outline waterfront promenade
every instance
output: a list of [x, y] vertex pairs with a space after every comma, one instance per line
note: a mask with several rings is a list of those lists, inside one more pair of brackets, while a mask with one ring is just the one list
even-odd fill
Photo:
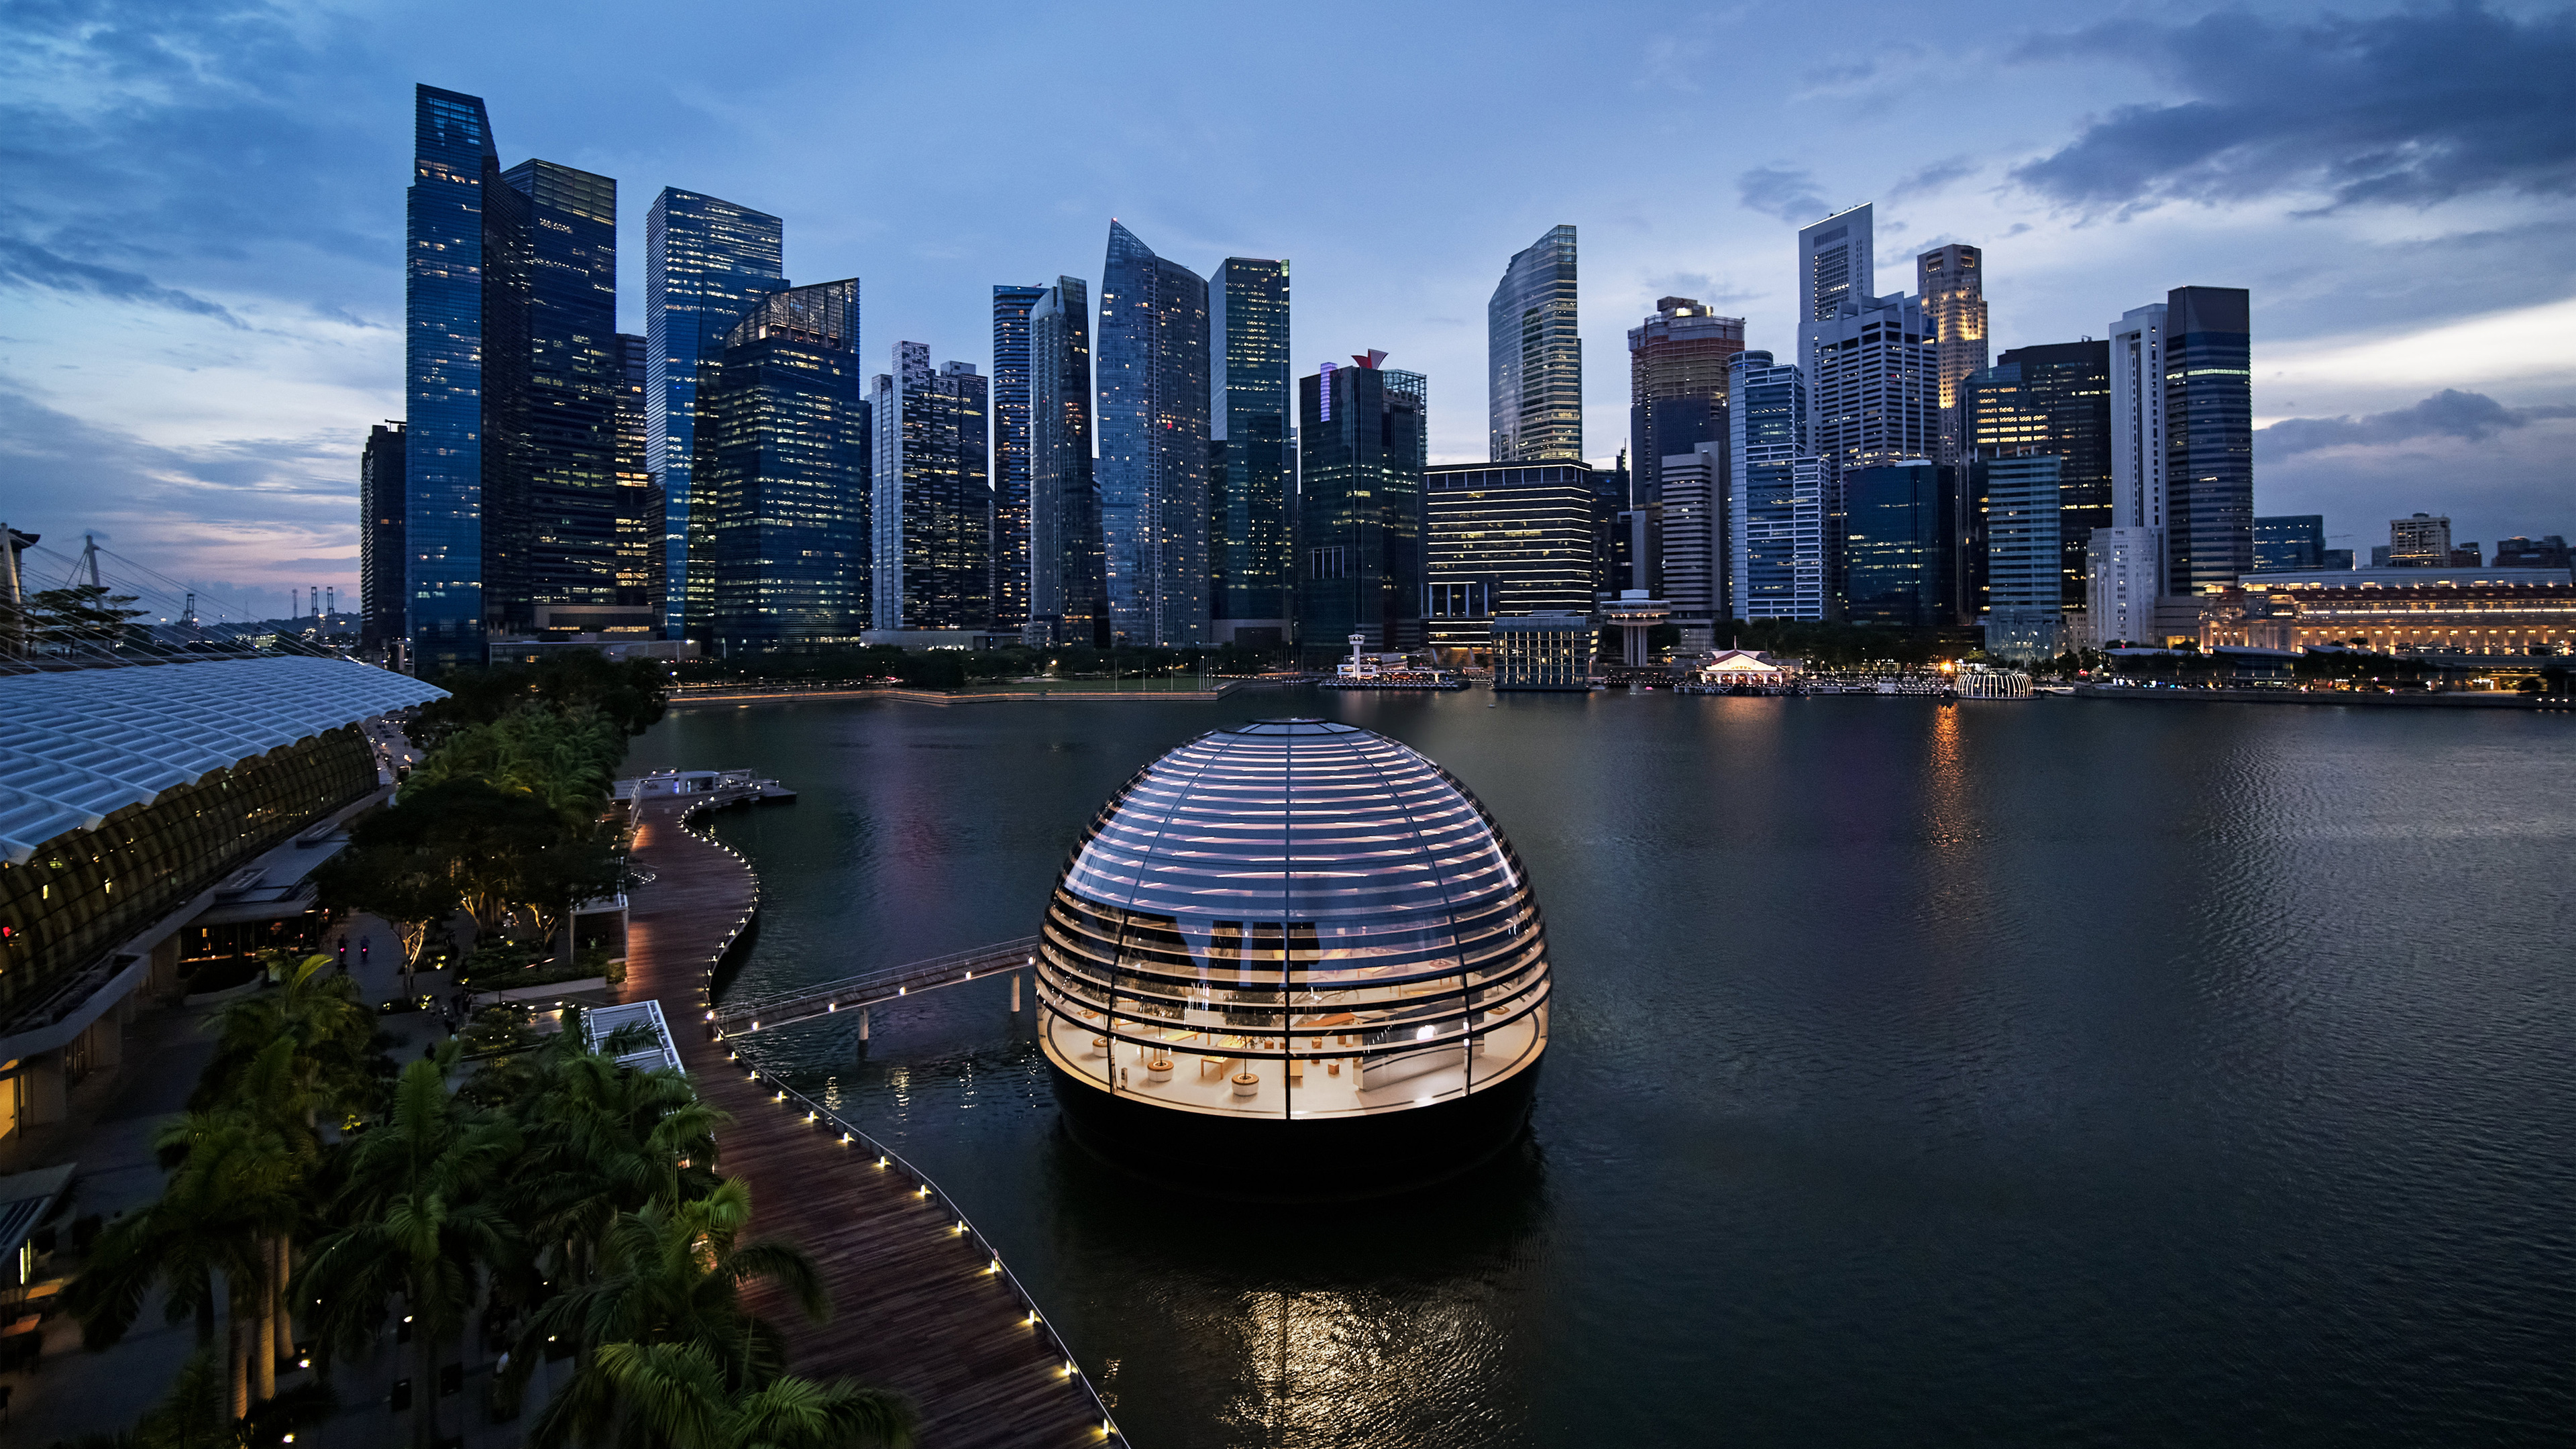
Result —
[[781, 1105], [776, 1088], [751, 1078], [705, 1028], [707, 975], [714, 961], [749, 922], [757, 900], [757, 880], [742, 858], [686, 829], [687, 813], [728, 799], [703, 797], [646, 799], [636, 810], [633, 861], [654, 878], [633, 892], [624, 1000], [658, 999], [700, 1096], [735, 1119], [718, 1137], [722, 1169], [749, 1182], [755, 1206], [752, 1233], [790, 1238], [815, 1258], [836, 1309], [830, 1321], [814, 1325], [780, 1294], [755, 1294], [752, 1305], [785, 1333], [793, 1372], [821, 1379], [843, 1376], [909, 1394], [921, 1412], [919, 1443], [926, 1449], [1094, 1445], [1123, 1441], [1106, 1432], [1104, 1414], [1049, 1329], [1035, 1322], [997, 1257], [976, 1243], [934, 1188], [851, 1142], [827, 1119]]

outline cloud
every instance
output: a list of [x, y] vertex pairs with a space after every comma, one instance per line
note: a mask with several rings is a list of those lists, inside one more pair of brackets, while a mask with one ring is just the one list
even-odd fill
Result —
[[1737, 179], [1740, 200], [1746, 208], [1798, 225], [1820, 218], [1830, 210], [1811, 173], [1801, 168], [1761, 166], [1743, 172]]
[[1643, 279], [1647, 289], [1655, 296], [1689, 296], [1713, 308], [1757, 299], [1766, 294], [1758, 289], [1743, 288], [1704, 272], [1677, 271], [1648, 276]]
[[1929, 163], [1899, 179], [1885, 194], [1890, 198], [1937, 192], [1953, 182], [1974, 174], [1980, 168], [1963, 154]]
[[21, 237], [0, 236], [0, 286], [53, 290], [148, 304], [215, 318], [238, 329], [247, 326], [223, 306], [181, 290], [161, 286], [139, 273], [75, 261]]
[[2408, 407], [2357, 416], [2283, 419], [2255, 432], [2257, 455], [2276, 458], [2338, 446], [2395, 444], [2423, 438], [2455, 438], [2479, 443], [2545, 419], [2576, 417], [2576, 406], [2560, 405], [2509, 408], [2483, 393], [2446, 389]]
[[2324, 194], [2327, 209], [2370, 204], [2424, 205], [2497, 190], [2547, 197], [2576, 195], [2576, 109], [2566, 105], [2568, 76], [2576, 71], [2576, 12], [2563, 9], [2524, 20], [2463, 0], [2445, 7], [2286, 24], [2231, 10], [2170, 27], [2118, 21], [2026, 42], [2015, 55], [2020, 60], [2103, 59], [2141, 63], [2183, 93], [2184, 100], [2121, 107], [2090, 123], [2067, 147], [2013, 170], [2013, 180], [2066, 207], [2134, 212], [2175, 201], [2217, 203], [2282, 193]]

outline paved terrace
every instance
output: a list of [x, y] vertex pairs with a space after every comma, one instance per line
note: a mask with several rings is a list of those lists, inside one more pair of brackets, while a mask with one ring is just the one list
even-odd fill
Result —
[[842, 1376], [906, 1392], [921, 1410], [924, 1449], [1123, 1444], [1081, 1372], [996, 1255], [938, 1190], [905, 1163], [793, 1094], [749, 1077], [706, 1028], [708, 976], [715, 961], [747, 925], [757, 900], [757, 880], [743, 858], [685, 828], [689, 813], [750, 798], [731, 794], [643, 800], [637, 808], [634, 860], [655, 878], [632, 894], [625, 1000], [657, 999], [673, 1029], [682, 1059], [703, 1097], [736, 1119], [718, 1138], [724, 1170], [749, 1182], [756, 1204], [753, 1230], [799, 1243], [819, 1265], [837, 1311], [827, 1324], [811, 1324], [787, 1300], [764, 1294], [753, 1305], [786, 1333], [793, 1371], [818, 1379]]

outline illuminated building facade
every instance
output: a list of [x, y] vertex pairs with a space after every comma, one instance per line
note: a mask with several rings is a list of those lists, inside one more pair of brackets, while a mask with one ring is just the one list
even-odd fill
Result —
[[1095, 485], [1092, 440], [1093, 399], [1087, 285], [1081, 278], [1061, 277], [1031, 309], [1031, 486], [1030, 575], [1032, 622], [1038, 642], [1104, 646], [1110, 642], [1099, 501]]
[[2413, 651], [2489, 655], [2564, 655], [2576, 652], [2576, 582], [2505, 582], [2479, 577], [2474, 569], [2420, 583], [2281, 581], [2254, 574], [2239, 588], [2221, 589], [2208, 596], [2202, 642], [2281, 649], [2353, 643], [2381, 652]]
[[[1659, 567], [1654, 571], [1655, 588], [1688, 633], [1690, 624], [1733, 618], [1727, 575], [1727, 513], [1730, 443], [1722, 438], [1696, 444], [1691, 451], [1659, 460], [1660, 496], [1654, 515]], [[1648, 587], [1642, 581], [1629, 587]]]
[[2256, 572], [2274, 572], [2286, 570], [2313, 570], [2323, 566], [2325, 549], [2324, 519], [2322, 515], [2289, 516], [2259, 517], [2254, 521], [2253, 540]]
[[2254, 569], [2249, 298], [2244, 288], [2182, 287], [2168, 293], [2166, 316], [2169, 332], [2165, 351], [2166, 488], [2165, 547], [2168, 594], [2180, 596], [2227, 585]]
[[504, 188], [485, 106], [481, 98], [423, 85], [415, 87], [415, 160], [406, 199], [405, 454], [404, 615], [416, 669], [426, 677], [454, 664], [481, 662], [485, 588], [484, 485], [485, 402], [484, 353], [486, 197]]
[[1937, 405], [1937, 347], [1918, 299], [1892, 293], [1885, 297], [1843, 300], [1833, 315], [1801, 326], [1816, 363], [1807, 378], [1810, 394], [1810, 447], [1823, 466], [1827, 608], [1838, 608], [1846, 597], [1842, 571], [1845, 504], [1841, 480], [1847, 471], [1932, 457], [1939, 445], [1940, 411]]
[[1488, 306], [1489, 457], [1492, 462], [1582, 461], [1582, 357], [1578, 312], [1576, 227], [1560, 224], [1511, 258]]
[[1121, 787], [1077, 841], [1046, 910], [1037, 961], [1042, 1048], [1069, 1129], [1085, 1147], [1143, 1174], [1231, 1196], [1352, 1197], [1399, 1190], [1465, 1170], [1508, 1144], [1523, 1130], [1549, 1032], [1549, 967], [1543, 923], [1528, 874], [1487, 811], [1459, 781], [1413, 750], [1363, 728], [1320, 720], [1270, 720], [1212, 732], [1162, 755]]
[[2452, 563], [2451, 521], [2448, 517], [2417, 513], [2408, 518], [2391, 520], [2389, 527], [2388, 565], [2394, 567], [2441, 567]]
[[1032, 419], [1030, 313], [1049, 291], [1043, 286], [997, 285], [993, 288], [993, 374], [990, 394], [992, 442], [994, 625], [1001, 628], [1018, 628], [1028, 622], [1030, 575], [1031, 423]]
[[[2060, 461], [2060, 607], [2082, 611], [2087, 601], [2086, 547], [2092, 529], [2113, 526], [2112, 419], [2110, 392], [2110, 343], [2096, 340], [2028, 346], [2004, 352], [1994, 366], [1970, 377], [1961, 387], [1962, 423], [1970, 456], [1976, 460], [2054, 454]], [[1983, 581], [1984, 552], [1963, 532], [1962, 617], [1973, 618]]]
[[1504, 691], [1578, 692], [1589, 689], [1599, 635], [1588, 612], [1544, 612], [1500, 617], [1490, 622], [1494, 669], [1493, 689]]
[[782, 264], [783, 225], [779, 218], [704, 194], [665, 187], [647, 214], [644, 294], [647, 330], [646, 467], [664, 497], [664, 636], [703, 638], [714, 597], [711, 576], [688, 566], [693, 542], [703, 544], [704, 524], [694, 523], [692, 469], [696, 449], [697, 393], [702, 373], [719, 362], [727, 338], [765, 296], [785, 288]]
[[1744, 349], [1743, 318], [1718, 316], [1693, 298], [1669, 296], [1658, 299], [1656, 312], [1627, 333], [1631, 386], [1629, 455], [1634, 461], [1634, 502], [1661, 503], [1660, 459], [1689, 454], [1701, 443], [1726, 439], [1729, 359]]
[[710, 582], [709, 638], [722, 656], [853, 643], [867, 623], [870, 418], [858, 358], [859, 286], [854, 279], [789, 289], [769, 295], [732, 332], [698, 388], [693, 476], [704, 545], [692, 558]]
[[894, 373], [876, 375], [872, 392], [872, 630], [990, 629], [993, 615], [993, 494], [988, 478], [989, 382], [968, 363], [952, 361], [933, 371], [927, 344], [899, 341], [894, 348]]
[[1951, 491], [1954, 471], [1927, 460], [1857, 468], [1844, 473], [1846, 619], [1924, 629], [1947, 622], [1954, 587], [1949, 574], [1956, 551], [1949, 546], [1949, 522], [1957, 507]]
[[1447, 464], [1427, 467], [1422, 475], [1429, 554], [1423, 620], [1427, 643], [1436, 648], [1486, 652], [1493, 620], [1499, 615], [1589, 610], [1594, 594], [1593, 471], [1582, 463]]
[[1982, 459], [1966, 466], [1982, 561], [1980, 595], [1974, 600], [1990, 653], [2015, 658], [2049, 657], [2057, 653], [2063, 608], [2062, 457], [2051, 454]]
[[1355, 356], [1353, 367], [1326, 366], [1301, 381], [1299, 546], [1303, 554], [1297, 594], [1297, 629], [1302, 648], [1321, 654], [1342, 652], [1351, 634], [1365, 634], [1368, 648], [1397, 652], [1422, 647], [1427, 576], [1424, 487], [1427, 458], [1427, 381], [1422, 374], [1380, 367], [1383, 352]]
[[622, 613], [633, 617], [640, 609], [639, 631], [659, 636], [663, 621], [664, 533], [660, 490], [654, 484], [646, 461], [648, 421], [646, 402], [649, 370], [647, 337], [634, 334], [618, 334], [621, 384], [616, 399], [616, 457], [617, 513], [615, 537], [616, 601]]
[[1940, 426], [1935, 461], [1956, 465], [1967, 456], [1968, 444], [1960, 403], [1963, 383], [1988, 365], [1988, 314], [1982, 291], [1982, 254], [1979, 248], [1954, 242], [1917, 256], [1917, 289], [1927, 327], [1936, 339], [1935, 387]]
[[1803, 374], [1796, 366], [1775, 365], [1771, 352], [1754, 350], [1741, 353], [1730, 362], [1730, 444], [1733, 470], [1727, 520], [1731, 585], [1736, 618], [1820, 621], [1827, 616], [1824, 466], [1809, 450], [1809, 406]]
[[407, 636], [405, 625], [405, 424], [397, 420], [373, 426], [361, 456], [360, 499], [361, 528], [360, 581], [361, 646], [371, 653]]
[[1169, 647], [1208, 641], [1210, 378], [1208, 285], [1197, 274], [1156, 254], [1123, 225], [1112, 221], [1098, 315], [1098, 480], [1112, 637], [1131, 644]]
[[1211, 332], [1209, 591], [1212, 641], [1270, 645], [1288, 642], [1295, 586], [1291, 509], [1290, 276], [1286, 260], [1227, 258], [1209, 285]]

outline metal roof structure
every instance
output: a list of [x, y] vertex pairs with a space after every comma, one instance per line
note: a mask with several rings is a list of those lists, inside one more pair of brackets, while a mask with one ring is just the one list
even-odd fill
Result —
[[637, 1002], [591, 1009], [583, 1013], [582, 1020], [587, 1048], [595, 1054], [606, 1051], [611, 1038], [622, 1028], [632, 1026], [643, 1027], [648, 1035], [647, 1045], [616, 1056], [616, 1065], [643, 1070], [666, 1069], [685, 1072], [657, 1000], [648, 999]]
[[165, 790], [196, 782], [210, 772], [378, 715], [444, 697], [446, 692], [404, 675], [343, 659], [288, 656], [0, 676], [0, 856], [23, 864], [40, 844], [72, 829], [93, 829], [125, 806], [151, 803]]

